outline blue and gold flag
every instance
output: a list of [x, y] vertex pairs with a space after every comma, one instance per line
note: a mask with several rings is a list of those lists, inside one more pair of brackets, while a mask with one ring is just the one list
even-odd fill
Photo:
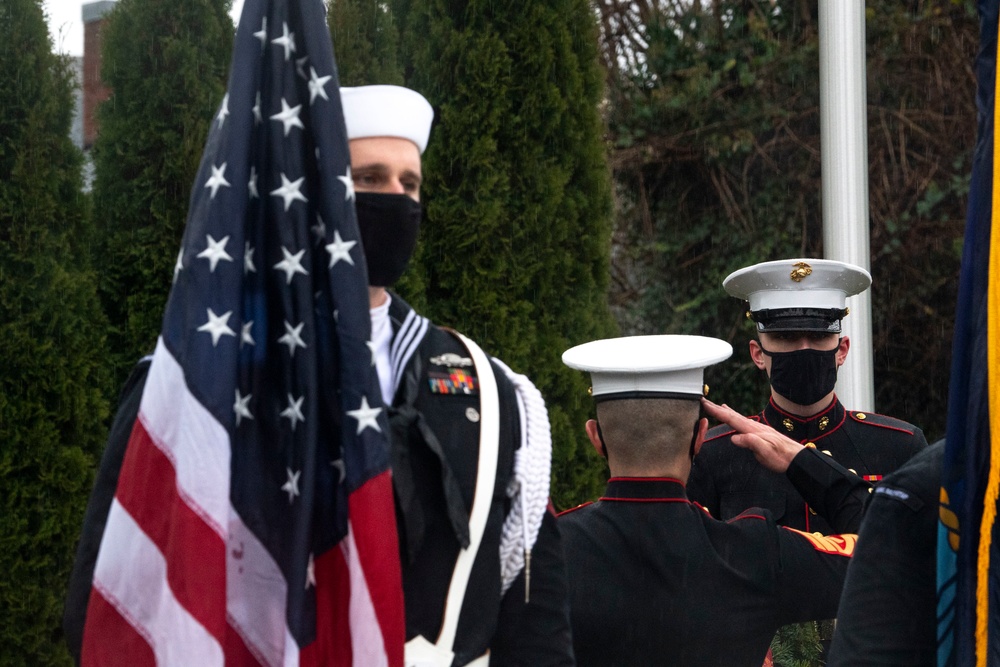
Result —
[[956, 313], [947, 426], [947, 442], [944, 456], [938, 546], [938, 666], [1000, 664], [1000, 529], [996, 520], [1000, 489], [1000, 397], [1000, 242], [990, 243], [1000, 235], [1000, 166], [994, 144], [997, 115], [996, 97], [999, 0], [980, 1], [981, 45], [976, 63], [978, 124]]

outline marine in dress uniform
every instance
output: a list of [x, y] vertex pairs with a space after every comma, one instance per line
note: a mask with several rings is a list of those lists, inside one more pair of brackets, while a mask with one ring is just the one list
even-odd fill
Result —
[[[855, 535], [817, 536], [778, 526], [767, 509], [752, 509], [727, 522], [716, 520], [686, 496], [685, 485], [692, 457], [701, 446], [708, 423], [698, 413], [704, 367], [729, 357], [732, 348], [724, 341], [694, 336], [646, 336], [592, 342], [569, 350], [562, 356], [565, 364], [591, 373], [598, 418], [586, 424], [592, 444], [607, 456], [612, 476], [600, 500], [560, 514], [559, 523], [567, 556], [574, 646], [578, 665], [760, 666], [777, 627], [793, 622], [834, 616]], [[802, 464], [801, 477], [816, 481], [848, 476], [845, 489], [865, 484], [842, 469], [831, 477], [829, 457], [791, 443], [801, 451], [791, 460]], [[857, 493], [839, 494], [837, 501], [819, 489], [806, 489], [836, 505]]]
[[[831, 260], [791, 259], [753, 265], [730, 274], [722, 284], [729, 294], [749, 302], [748, 316], [755, 320], [760, 340], [750, 341], [751, 356], [757, 366], [768, 373], [772, 397], [757, 419], [802, 444], [810, 443], [865, 479], [875, 484], [927, 446], [921, 429], [904, 421], [872, 413], [848, 410], [834, 394], [837, 370], [847, 357], [849, 338], [841, 336], [841, 319], [847, 315], [846, 298], [867, 289], [872, 279], [862, 268]], [[776, 474], [759, 466], [751, 453], [731, 444], [732, 429], [725, 425], [710, 429], [703, 449], [695, 461], [688, 487], [689, 495], [720, 519], [729, 519], [754, 506], [768, 508], [779, 524], [810, 532], [828, 533], [832, 528], [806, 502], [784, 475]]]
[[[573, 666], [564, 563], [556, 522], [548, 502], [551, 442], [544, 401], [529, 380], [497, 360], [486, 357], [472, 340], [436, 326], [387, 290], [402, 274], [415, 246], [421, 215], [419, 200], [422, 153], [428, 141], [433, 112], [429, 102], [416, 92], [395, 85], [340, 89], [351, 154], [358, 219], [369, 275], [373, 357], [389, 419], [397, 524], [399, 531], [407, 632], [406, 661], [407, 667], [449, 667], [499, 665]], [[127, 382], [88, 507], [87, 525], [104, 524], [93, 518], [106, 516], [117, 485], [117, 477], [150, 363], [144, 359]], [[71, 650], [77, 656], [101, 530], [82, 536], [71, 580], [64, 621]]]

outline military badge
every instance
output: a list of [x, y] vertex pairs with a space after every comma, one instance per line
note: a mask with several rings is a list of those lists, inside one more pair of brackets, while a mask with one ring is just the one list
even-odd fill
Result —
[[428, 360], [431, 365], [464, 368], [472, 367], [473, 363], [471, 359], [467, 357], [462, 357], [453, 353], [445, 353], [438, 356], [432, 357]]
[[478, 394], [479, 387], [477, 378], [462, 368], [449, 367], [446, 372], [429, 371], [428, 380], [431, 393], [435, 394], [458, 395], [474, 395]]
[[802, 262], [798, 262], [793, 267], [793, 269], [790, 274], [790, 278], [795, 282], [801, 282], [803, 279], [812, 274], [812, 268], [808, 263]]

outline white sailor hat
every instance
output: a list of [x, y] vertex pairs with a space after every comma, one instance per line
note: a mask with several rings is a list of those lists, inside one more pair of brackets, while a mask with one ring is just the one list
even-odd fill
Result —
[[597, 401], [630, 398], [667, 398], [698, 399], [706, 393], [703, 378], [705, 367], [726, 359], [732, 355], [732, 346], [723, 340], [707, 337], [687, 335], [650, 335], [598, 340], [573, 347], [562, 354], [562, 362], [571, 368], [591, 372], [592, 394]]
[[841, 319], [847, 315], [846, 298], [862, 292], [871, 285], [871, 275], [861, 267], [839, 261], [801, 258], [766, 262], [743, 268], [732, 273], [724, 279], [723, 286], [730, 295], [749, 302], [749, 316], [755, 321], [759, 332], [810, 331], [837, 333], [841, 332]]
[[422, 154], [426, 148], [434, 113], [430, 104], [420, 93], [404, 87], [392, 85], [371, 85], [358, 87], [341, 87], [340, 92], [348, 140], [372, 137], [396, 137], [411, 140]]

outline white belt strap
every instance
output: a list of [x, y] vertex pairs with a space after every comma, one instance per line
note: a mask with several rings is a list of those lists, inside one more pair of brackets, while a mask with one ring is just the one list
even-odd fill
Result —
[[[456, 630], [471, 571], [483, 538], [494, 491], [498, 461], [499, 439], [499, 402], [497, 384], [489, 359], [477, 344], [460, 333], [451, 331], [467, 348], [475, 366], [478, 379], [480, 396], [480, 443], [476, 485], [469, 522], [469, 546], [459, 552], [449, 587], [440, 634], [436, 643], [432, 644], [421, 635], [406, 643], [406, 667], [449, 667], [453, 659]], [[487, 667], [489, 660], [488, 653], [469, 664], [477, 667]]]

